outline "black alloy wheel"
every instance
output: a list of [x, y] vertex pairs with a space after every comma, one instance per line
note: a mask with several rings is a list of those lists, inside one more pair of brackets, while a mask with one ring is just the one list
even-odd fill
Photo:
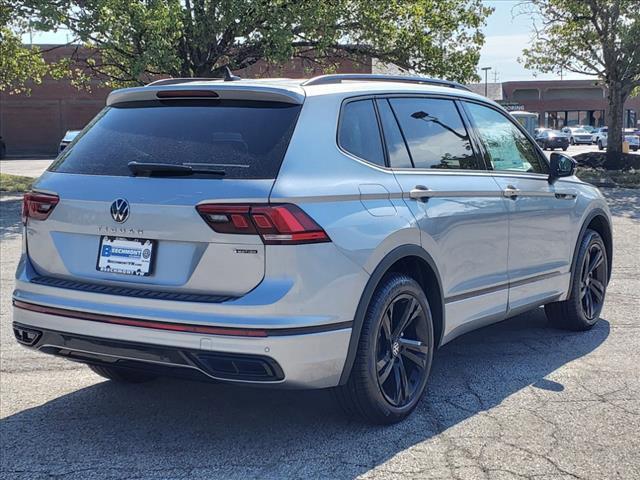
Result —
[[577, 256], [568, 295], [565, 300], [549, 303], [544, 306], [546, 315], [551, 324], [559, 328], [577, 331], [583, 331], [591, 329], [597, 322], [603, 309], [609, 277], [610, 262], [603, 239], [596, 231], [587, 229], [579, 242]]
[[433, 359], [434, 345], [434, 325], [429, 301], [421, 285], [413, 278], [402, 272], [390, 272], [381, 279], [369, 300], [358, 341], [358, 347], [350, 374], [346, 382], [333, 390], [340, 404], [347, 414], [375, 424], [390, 424], [398, 422], [407, 417], [418, 405], [425, 391]]
[[426, 316], [419, 301], [413, 295], [405, 293], [398, 296], [390, 303], [383, 315], [378, 335], [376, 358], [376, 367], [378, 384], [385, 399], [395, 407], [402, 407], [411, 403], [419, 391], [421, 395], [424, 380], [426, 380], [426, 369], [428, 364], [429, 342], [429, 331]]
[[584, 315], [587, 319], [592, 320], [600, 313], [603, 304], [606, 287], [606, 281], [607, 272], [605, 258], [605, 254], [600, 244], [595, 243], [590, 245], [583, 261], [581, 273], [580, 299]]

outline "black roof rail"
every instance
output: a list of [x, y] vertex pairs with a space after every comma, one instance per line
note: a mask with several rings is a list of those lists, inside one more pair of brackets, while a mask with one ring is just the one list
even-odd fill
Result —
[[462, 90], [471, 91], [470, 89], [463, 85], [456, 82], [439, 79], [415, 76], [388, 75], [380, 74], [328, 74], [314, 77], [302, 83], [301, 86], [324, 85], [339, 83], [346, 81], [363, 81], [386, 82], [394, 82], [407, 83], [422, 84], [462, 89]]

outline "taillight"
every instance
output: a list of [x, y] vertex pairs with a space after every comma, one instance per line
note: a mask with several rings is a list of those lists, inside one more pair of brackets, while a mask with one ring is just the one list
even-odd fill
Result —
[[41, 220], [46, 220], [53, 210], [59, 201], [59, 196], [55, 195], [33, 192], [24, 193], [22, 211], [22, 221], [25, 225], [28, 219]]
[[213, 204], [197, 205], [196, 209], [211, 228], [219, 233], [260, 235], [265, 244], [300, 244], [329, 242], [330, 238], [322, 228], [300, 208], [292, 204], [259, 205]]

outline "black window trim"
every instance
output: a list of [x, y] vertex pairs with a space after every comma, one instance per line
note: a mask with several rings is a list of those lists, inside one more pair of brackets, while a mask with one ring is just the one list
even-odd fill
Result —
[[387, 97], [379, 97], [374, 99], [374, 104], [379, 115], [378, 106], [378, 101], [387, 102], [387, 104], [392, 113], [393, 117], [406, 149], [412, 167], [403, 167], [395, 168], [391, 166], [389, 153], [388, 148], [386, 144], [386, 139], [383, 125], [379, 114], [381, 135], [384, 141], [385, 150], [385, 154], [387, 158], [387, 168], [392, 170], [409, 169], [407, 168], [415, 169], [415, 163], [413, 159], [412, 155], [408, 147], [408, 144], [404, 133], [398, 121], [397, 116]]
[[524, 172], [513, 170], [497, 170], [493, 169], [488, 152], [478, 133], [478, 129], [466, 106], [466, 103], [474, 103], [491, 109], [499, 113], [515, 126], [530, 142], [534, 146], [534, 150], [542, 163], [549, 169], [550, 168], [549, 161], [537, 143], [529, 133], [520, 123], [510, 118], [507, 112], [496, 106], [489, 103], [470, 98], [460, 98], [460, 102], [463, 109], [470, 122], [479, 142], [480, 147], [484, 157], [484, 162], [489, 172], [500, 175], [501, 174], [531, 177], [548, 181], [549, 173]]
[[380, 167], [390, 168], [390, 158], [388, 153], [388, 149], [386, 139], [384, 135], [384, 130], [380, 113], [378, 107], [377, 103], [377, 99], [371, 97], [371, 102], [372, 102], [377, 121], [378, 128], [381, 141], [382, 145], [384, 166], [377, 165]]
[[[466, 109], [458, 103], [468, 99], [461, 96], [435, 93], [405, 92], [391, 92], [387, 93], [367, 94], [344, 98], [341, 103], [336, 131], [336, 145], [341, 152], [370, 166], [389, 172], [405, 172], [434, 173], [438, 174], [449, 173], [485, 174], [494, 172], [484, 156], [483, 151], [475, 141], [476, 130], [468, 120]], [[394, 168], [389, 166], [388, 152], [376, 100], [381, 99], [388, 100], [392, 98], [419, 98], [451, 100], [456, 107], [469, 137], [473, 153], [485, 169], [437, 169], [409, 167]], [[351, 102], [372, 99], [378, 122], [380, 138], [382, 142], [385, 165], [380, 165], [358, 156], [346, 150], [340, 145], [339, 136], [345, 105]], [[412, 165], [415, 165], [406, 141], [406, 137], [400, 126], [395, 112], [389, 103], [408, 152]], [[476, 103], [484, 104], [483, 102]]]

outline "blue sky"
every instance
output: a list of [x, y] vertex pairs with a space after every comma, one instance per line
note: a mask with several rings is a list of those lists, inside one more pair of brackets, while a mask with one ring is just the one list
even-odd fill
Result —
[[[489, 73], [489, 82], [494, 80], [493, 72], [497, 72], [497, 80], [501, 82], [515, 80], [529, 80], [534, 78], [535, 72], [525, 69], [516, 59], [521, 56], [523, 48], [527, 46], [531, 38], [532, 28], [531, 18], [523, 15], [517, 15], [517, 7], [519, 0], [485, 0], [484, 3], [495, 8], [494, 13], [489, 17], [485, 28], [486, 42], [482, 49], [480, 61], [478, 67], [491, 67], [492, 69]], [[56, 33], [33, 33], [33, 43], [64, 43], [68, 41], [66, 32], [61, 31]], [[559, 79], [558, 75], [538, 74], [535, 78], [542, 79]], [[563, 78], [568, 79], [585, 78], [584, 76], [569, 73]], [[24, 41], [29, 43], [29, 36], [25, 34]]]
[[[532, 79], [535, 73], [537, 79], [559, 79], [557, 75], [541, 74], [525, 69], [516, 59], [522, 55], [522, 51], [529, 44], [532, 36], [532, 21], [531, 16], [519, 15], [517, 6], [522, 1], [510, 0], [485, 0], [484, 3], [489, 6], [494, 7], [495, 11], [488, 19], [485, 29], [485, 44], [482, 49], [480, 61], [478, 67], [491, 67], [492, 69], [489, 73], [489, 81], [493, 81], [493, 72], [498, 71], [498, 81], [527, 80]], [[568, 73], [563, 78], [568, 79], [589, 78], [576, 74]]]

